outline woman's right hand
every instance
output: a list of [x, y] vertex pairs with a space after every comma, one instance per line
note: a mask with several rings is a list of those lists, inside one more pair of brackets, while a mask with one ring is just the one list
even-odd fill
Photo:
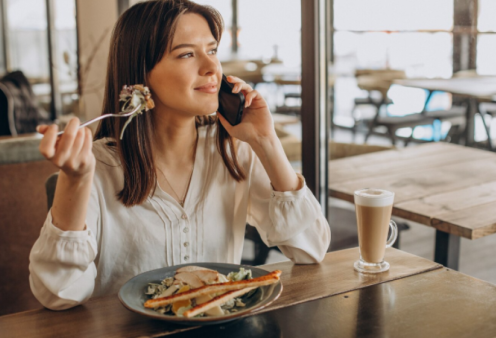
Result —
[[41, 154], [56, 166], [62, 170], [69, 178], [76, 179], [80, 179], [87, 176], [91, 177], [95, 169], [95, 165], [96, 161], [92, 151], [92, 131], [88, 128], [83, 128], [79, 129], [80, 122], [78, 118], [72, 118], [66, 127], [63, 135], [57, 137], [58, 129], [58, 125], [41, 125], [37, 127], [37, 131], [44, 135], [39, 147]]

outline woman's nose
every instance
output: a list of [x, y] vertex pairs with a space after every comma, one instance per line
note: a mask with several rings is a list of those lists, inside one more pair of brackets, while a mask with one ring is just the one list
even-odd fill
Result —
[[201, 75], [206, 75], [215, 74], [218, 70], [220, 68], [220, 64], [217, 58], [209, 55], [205, 55], [203, 58], [202, 63], [200, 70]]

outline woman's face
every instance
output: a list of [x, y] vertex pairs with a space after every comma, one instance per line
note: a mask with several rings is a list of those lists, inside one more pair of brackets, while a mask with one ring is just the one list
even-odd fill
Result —
[[163, 57], [155, 66], [148, 75], [148, 83], [158, 111], [170, 111], [188, 116], [205, 115], [211, 114], [218, 109], [218, 94], [222, 77], [222, 69], [216, 54], [217, 50], [217, 43], [205, 18], [197, 14], [185, 14], [179, 18], [175, 34], [173, 38], [171, 52], [167, 51]]

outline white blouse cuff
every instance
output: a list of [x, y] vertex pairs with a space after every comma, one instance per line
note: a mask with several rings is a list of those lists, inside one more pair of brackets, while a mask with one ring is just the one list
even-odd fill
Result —
[[267, 241], [271, 246], [278, 245], [294, 238], [304, 231], [309, 227], [313, 227], [315, 222], [321, 216], [321, 207], [306, 186], [303, 176], [298, 174], [302, 187], [295, 191], [278, 192], [272, 191], [272, 197], [269, 204], [269, 215], [272, 226], [267, 231]]
[[80, 231], [66, 231], [62, 230], [53, 224], [53, 220], [51, 210], [51, 208], [47, 216], [45, 223], [46, 230], [48, 235], [54, 237], [63, 238], [66, 240], [74, 239], [77, 240], [85, 239], [92, 234], [90, 228], [89, 230], [85, 224], [84, 230]]
[[291, 200], [300, 198], [304, 196], [305, 192], [306, 184], [305, 179], [301, 174], [297, 173], [296, 175], [298, 176], [299, 181], [299, 185], [296, 191], [287, 191], [283, 192], [277, 191], [274, 188], [271, 183], [272, 194], [272, 197], [277, 197], [278, 200]]

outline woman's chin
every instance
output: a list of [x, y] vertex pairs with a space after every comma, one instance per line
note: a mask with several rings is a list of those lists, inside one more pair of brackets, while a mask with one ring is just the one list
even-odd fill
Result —
[[203, 116], [210, 115], [216, 112], [218, 108], [218, 102], [214, 103], [216, 104], [206, 104], [205, 106], [199, 107], [200, 108], [196, 110], [196, 114], [195, 115], [199, 116]]

